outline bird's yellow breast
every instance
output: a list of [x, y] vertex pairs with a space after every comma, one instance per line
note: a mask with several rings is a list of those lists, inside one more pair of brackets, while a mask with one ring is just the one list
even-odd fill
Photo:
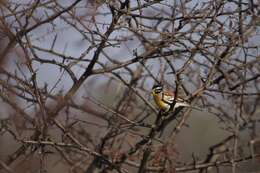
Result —
[[167, 111], [170, 107], [170, 105], [162, 101], [162, 99], [160, 95], [158, 94], [153, 94], [153, 97], [156, 104], [159, 108], [165, 111]]

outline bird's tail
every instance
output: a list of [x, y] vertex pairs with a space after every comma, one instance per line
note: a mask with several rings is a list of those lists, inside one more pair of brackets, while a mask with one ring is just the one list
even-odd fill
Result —
[[191, 105], [189, 103], [185, 102], [178, 102], [177, 103], [176, 102], [174, 106], [175, 108], [182, 107], [191, 107]]

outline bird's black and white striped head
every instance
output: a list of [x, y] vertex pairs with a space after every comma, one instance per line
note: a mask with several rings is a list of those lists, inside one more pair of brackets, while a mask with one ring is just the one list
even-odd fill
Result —
[[160, 85], [154, 85], [152, 89], [152, 90], [154, 94], [158, 94], [162, 92], [163, 91], [163, 87]]

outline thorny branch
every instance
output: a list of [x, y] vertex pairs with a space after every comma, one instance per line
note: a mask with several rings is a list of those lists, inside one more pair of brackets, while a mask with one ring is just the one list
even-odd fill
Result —
[[[259, 32], [259, 0], [222, 1], [218, 0], [195, 1], [141, 0], [100, 1], [86, 0], [63, 1], [43, 0], [32, 1], [0, 0], [0, 115], [0, 139], [4, 147], [1, 147], [0, 170], [11, 173], [16, 172], [32, 172], [36, 169], [42, 172], [55, 170], [57, 161], [62, 160], [63, 172], [84, 173], [101, 172], [186, 172], [190, 171], [207, 172], [222, 170], [236, 172], [242, 167], [242, 163], [259, 162], [259, 130], [260, 124], [259, 109], [260, 99]], [[181, 96], [193, 106], [202, 108], [201, 112], [194, 111], [190, 108], [180, 108], [167, 113], [160, 111], [153, 102], [151, 95], [152, 85], [160, 83], [174, 92], [175, 96]], [[183, 159], [183, 155], [190, 155], [190, 158]], [[200, 146], [203, 150], [197, 151], [196, 146]], [[197, 131], [204, 131], [205, 137]], [[11, 147], [5, 149], [9, 142]], [[257, 165], [254, 169], [260, 169]]]

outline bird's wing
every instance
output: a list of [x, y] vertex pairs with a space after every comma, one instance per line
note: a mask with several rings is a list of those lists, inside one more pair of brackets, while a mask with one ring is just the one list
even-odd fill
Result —
[[174, 93], [168, 91], [164, 91], [163, 94], [163, 100], [168, 103], [171, 104], [173, 103], [174, 99]]
[[173, 93], [169, 91], [164, 91], [163, 99], [166, 103], [171, 104], [175, 101], [181, 106], [188, 106], [190, 105], [187, 101], [182, 98], [179, 97], [177, 98], [174, 97], [174, 93]]

